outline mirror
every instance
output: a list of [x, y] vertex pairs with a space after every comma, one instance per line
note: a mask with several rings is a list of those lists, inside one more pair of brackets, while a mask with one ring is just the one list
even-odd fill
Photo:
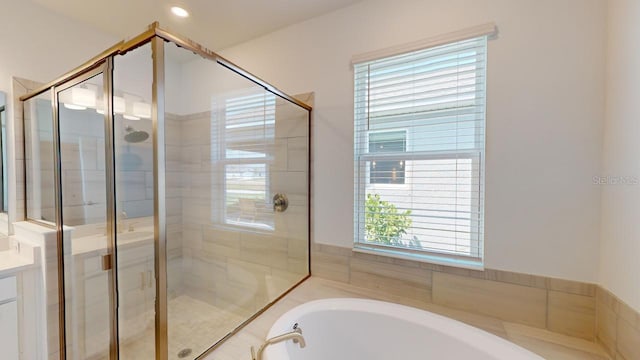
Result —
[[0, 235], [8, 236], [8, 187], [7, 154], [8, 149], [7, 142], [7, 133], [8, 117], [6, 95], [4, 92], [0, 92], [0, 124], [1, 122], [0, 131]]

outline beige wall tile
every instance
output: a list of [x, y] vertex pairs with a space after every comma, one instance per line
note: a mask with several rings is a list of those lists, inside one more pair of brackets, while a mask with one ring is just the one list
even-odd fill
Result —
[[227, 230], [222, 228], [208, 227], [208, 226], [204, 228], [204, 235], [203, 240], [208, 242], [212, 242], [222, 246], [235, 247], [239, 247], [240, 235], [238, 231]]
[[[500, 337], [507, 338], [507, 333], [505, 329], [505, 323], [501, 320], [483, 315], [455, 309], [431, 303], [420, 306], [419, 307], [431, 312], [432, 312], [460, 321], [489, 332]], [[410, 306], [417, 306], [414, 304], [406, 304]]]
[[306, 195], [308, 191], [307, 180], [307, 174], [303, 171], [272, 171], [269, 178], [270, 184], [270, 189], [272, 193], [284, 193], [288, 196], [299, 195]]
[[261, 286], [264, 281], [266, 276], [271, 274], [271, 269], [267, 266], [239, 260], [235, 259], [228, 259], [227, 264], [227, 278], [229, 282], [254, 288]]
[[547, 326], [549, 330], [560, 333], [591, 340], [595, 339], [595, 297], [585, 296], [550, 290], [548, 293], [548, 313]]
[[636, 311], [620, 300], [613, 294], [606, 289], [598, 286], [596, 290], [597, 314], [597, 338], [615, 359], [629, 360], [631, 359], [640, 360], [640, 314]]
[[304, 259], [308, 259], [310, 249], [309, 248], [309, 244], [306, 239], [290, 238], [287, 240], [287, 244], [288, 254], [291, 259], [297, 260]]
[[350, 283], [355, 286], [378, 290], [401, 296], [406, 298], [415, 299], [426, 302], [431, 301], [431, 291], [426, 284], [419, 284], [409, 281], [405, 281], [392, 277], [385, 276], [357, 270], [351, 269], [350, 278]]
[[621, 301], [619, 303], [619, 310], [618, 314], [620, 318], [626, 321], [633, 327], [637, 330], [640, 330], [640, 313], [636, 311], [625, 303]]
[[600, 286], [598, 286], [596, 290], [596, 300], [598, 304], [602, 304], [610, 309], [616, 314], [618, 314], [619, 308], [619, 302], [616, 297], [612, 295], [609, 291], [605, 289]]
[[350, 283], [356, 286], [359, 286], [386, 291], [396, 295], [429, 302], [431, 298], [431, 271], [420, 268], [412, 268], [391, 264], [380, 263], [355, 257], [351, 259], [350, 276]]
[[351, 256], [353, 252], [351, 248], [335, 246], [317, 243], [313, 242], [312, 245], [312, 251], [315, 253], [323, 253], [335, 255], [347, 256]]
[[546, 304], [547, 298], [546, 291], [541, 289], [492, 281], [434, 272], [433, 277], [433, 302], [439, 304], [469, 311], [485, 314], [509, 321], [542, 328], [546, 328]]
[[425, 287], [431, 287], [432, 272], [429, 270], [417, 267], [408, 267], [390, 263], [381, 263], [357, 257], [359, 256], [354, 256], [351, 260], [351, 271], [362, 272], [397, 279], [403, 281], [414, 283], [418, 286]]
[[305, 110], [280, 99], [276, 99], [276, 137], [283, 138], [306, 136], [308, 133], [308, 112]]
[[271, 171], [286, 171], [288, 159], [287, 158], [288, 153], [287, 148], [287, 138], [276, 138], [273, 143], [269, 145], [267, 150], [273, 156], [273, 160], [270, 164], [269, 169]]
[[314, 252], [311, 261], [311, 271], [313, 275], [321, 278], [348, 283], [349, 281], [349, 257], [340, 255], [323, 252]]
[[308, 217], [306, 207], [291, 205], [291, 199], [290, 204], [285, 213], [275, 213], [273, 217], [275, 224], [275, 236], [280, 237], [296, 238], [306, 242], [308, 237], [308, 226], [307, 221]]
[[640, 360], [640, 332], [636, 329], [624, 319], [619, 318], [617, 324], [617, 346], [618, 352], [622, 355], [624, 360]]
[[546, 278], [539, 276], [512, 272], [500, 270], [487, 269], [485, 272], [485, 279], [490, 280], [509, 283], [518, 285], [522, 285], [546, 289]]
[[219, 245], [215, 243], [209, 242], [203, 242], [203, 249], [208, 252], [216, 254], [224, 257], [231, 258], [240, 259], [240, 251], [241, 251], [239, 247], [234, 247]]
[[437, 265], [429, 264], [430, 266], [426, 268], [431, 268], [435, 271], [441, 272], [449, 274], [456, 275], [473, 278], [481, 279], [485, 279], [486, 276], [484, 271], [475, 270], [455, 267], [449, 266]]
[[596, 308], [596, 312], [597, 316], [596, 321], [596, 335], [598, 340], [602, 343], [609, 353], [610, 355], [614, 355], [616, 350], [617, 317], [613, 310], [611, 309], [605, 304], [598, 302]]
[[[600, 344], [591, 341], [553, 332], [546, 329], [535, 328], [520, 324], [504, 323], [504, 327], [509, 335], [510, 337], [517, 336], [522, 336], [543, 341], [546, 343], [560, 345], [573, 349], [596, 355], [598, 359], [607, 359], [607, 353]], [[563, 357], [558, 357], [561, 359], [566, 359]], [[582, 357], [578, 359], [583, 359]]]
[[210, 121], [209, 117], [205, 117], [197, 118], [201, 115], [194, 114], [194, 119], [182, 120], [181, 136], [182, 144], [201, 145], [206, 145], [211, 142]]
[[287, 271], [298, 274], [304, 274], [305, 276], [309, 274], [310, 269], [309, 268], [309, 263], [307, 258], [300, 260], [295, 259], [293, 258], [289, 258], [287, 262]]
[[518, 335], [510, 336], [509, 340], [520, 346], [525, 348], [541, 356], [542, 358], [552, 360], [609, 360], [607, 355], [594, 354], [589, 352], [576, 349], [563, 345], [547, 342], [539, 339]]
[[192, 248], [196, 250], [204, 249], [202, 238], [202, 230], [197, 227], [192, 226], [186, 227], [182, 230], [182, 235], [184, 238], [183, 242], [183, 246]]
[[404, 267], [409, 268], [420, 268], [430, 270], [428, 267], [421, 266], [421, 263], [416, 261], [402, 259], [368, 253], [354, 251], [352, 255], [355, 258], [366, 260], [373, 262], [387, 264], [393, 264]]
[[240, 258], [245, 261], [257, 264], [286, 269], [288, 256], [287, 250], [287, 243], [286, 239], [276, 238], [267, 234], [249, 233], [241, 233], [240, 238], [240, 250]]
[[547, 288], [550, 290], [560, 291], [562, 292], [581, 295], [590, 296], [592, 297], [596, 295], [596, 285], [592, 284], [573, 281], [554, 278], [547, 278]]
[[287, 170], [292, 171], [306, 171], [308, 167], [308, 138], [306, 137], [287, 138], [287, 156], [286, 158]]

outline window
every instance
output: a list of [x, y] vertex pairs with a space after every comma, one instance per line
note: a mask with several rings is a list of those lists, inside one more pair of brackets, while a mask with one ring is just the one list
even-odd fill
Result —
[[354, 104], [355, 124], [355, 241], [355, 248], [417, 258], [467, 262], [478, 265], [482, 261], [484, 168], [486, 35], [475, 38], [354, 64], [355, 98]]
[[270, 198], [268, 176], [269, 164], [272, 160], [272, 155], [269, 147], [273, 142], [275, 131], [275, 95], [264, 92], [227, 98], [224, 102], [224, 127], [220, 129], [222, 133], [224, 174], [223, 179], [223, 187], [224, 207], [222, 212], [224, 223], [231, 225], [244, 226], [268, 230], [272, 230], [274, 226], [274, 217], [269, 205]]

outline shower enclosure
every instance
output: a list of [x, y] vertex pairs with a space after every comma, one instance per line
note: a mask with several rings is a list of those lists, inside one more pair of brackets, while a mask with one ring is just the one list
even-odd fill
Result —
[[169, 33], [153, 24], [148, 31], [126, 42], [118, 44], [76, 70], [21, 98], [24, 107], [25, 205], [28, 220], [57, 231], [56, 255], [46, 269], [57, 274], [57, 301], [47, 308], [49, 356], [65, 359], [197, 359], [225, 339], [309, 275], [309, 210], [310, 106], [283, 93], [199, 45]]

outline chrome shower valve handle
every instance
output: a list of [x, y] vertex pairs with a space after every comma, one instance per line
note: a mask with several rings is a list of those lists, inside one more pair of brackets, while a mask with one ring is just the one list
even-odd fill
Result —
[[285, 194], [277, 193], [273, 198], [273, 207], [275, 212], [283, 212], [287, 210], [289, 203], [287, 196]]

